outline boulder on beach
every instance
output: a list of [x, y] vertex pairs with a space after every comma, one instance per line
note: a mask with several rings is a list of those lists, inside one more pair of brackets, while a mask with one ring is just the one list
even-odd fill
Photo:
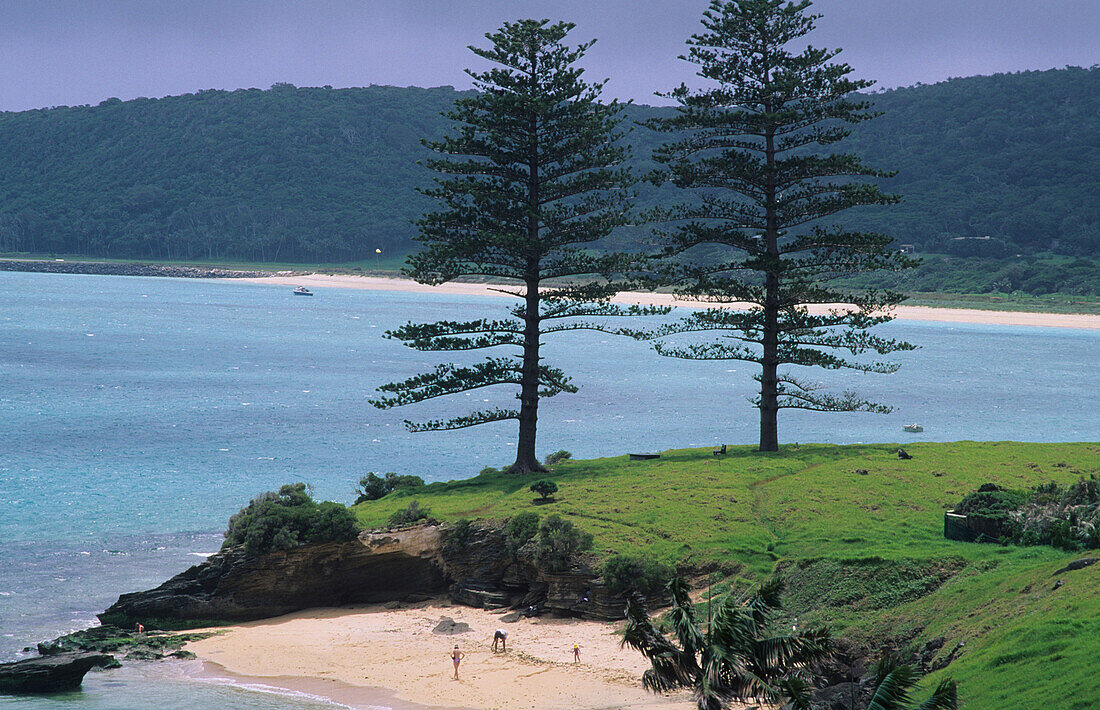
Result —
[[465, 622], [455, 622], [451, 617], [443, 616], [431, 633], [445, 635], [454, 635], [469, 632], [470, 626]]

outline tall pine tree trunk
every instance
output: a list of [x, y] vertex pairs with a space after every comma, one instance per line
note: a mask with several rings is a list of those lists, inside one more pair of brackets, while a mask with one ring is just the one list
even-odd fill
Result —
[[[516, 460], [510, 470], [514, 473], [545, 470], [539, 465], [535, 452], [537, 428], [539, 347], [540, 326], [539, 315], [539, 278], [540, 268], [539, 259], [529, 253], [526, 266], [525, 283], [526, 287], [525, 300], [523, 361], [521, 367], [521, 383], [518, 439]], [[539, 124], [533, 112], [528, 115], [527, 136], [530, 141], [527, 152], [527, 163], [529, 171], [527, 189], [527, 243], [532, 250], [538, 242], [540, 222], [538, 217], [540, 205], [539, 176]], [[531, 67], [530, 78], [532, 96], [537, 92], [537, 58], [532, 47], [530, 58]]]
[[[765, 136], [765, 156], [768, 173], [766, 178], [765, 195], [765, 213], [766, 219], [765, 240], [768, 259], [775, 260], [766, 272], [763, 319], [761, 373], [759, 451], [778, 451], [777, 415], [778, 411], [778, 382], [777, 377], [778, 353], [779, 277], [777, 271], [779, 258], [777, 212], [777, 189], [774, 171], [776, 150], [773, 130], [769, 129]], [[766, 104], [766, 111], [771, 112], [771, 106]]]
[[540, 326], [539, 319], [539, 284], [537, 279], [528, 279], [526, 288], [525, 319], [523, 359], [521, 370], [521, 382], [519, 418], [519, 430], [516, 460], [510, 470], [514, 473], [523, 473], [543, 470], [538, 461], [536, 454], [536, 442], [538, 397], [539, 337]]
[[766, 287], [762, 344], [762, 365], [760, 399], [759, 406], [760, 412], [759, 451], [778, 451], [778, 432], [777, 423], [778, 405], [777, 401], [778, 393], [777, 367], [778, 363], [778, 278], [776, 274], [769, 272], [766, 277]]

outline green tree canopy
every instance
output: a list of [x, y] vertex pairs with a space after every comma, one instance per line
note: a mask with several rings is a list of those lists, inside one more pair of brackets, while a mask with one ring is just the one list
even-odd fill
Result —
[[[677, 272], [683, 295], [706, 302], [748, 305], [747, 309], [707, 308], [649, 334], [659, 354], [688, 359], [730, 359], [759, 363], [760, 450], [778, 449], [777, 412], [784, 407], [823, 411], [890, 411], [851, 392], [831, 394], [792, 371], [779, 372], [780, 366], [848, 368], [871, 372], [892, 372], [896, 365], [856, 358], [867, 351], [881, 354], [912, 348], [909, 344], [870, 335], [866, 329], [891, 319], [884, 313], [902, 297], [890, 291], [841, 292], [825, 282], [840, 275], [908, 267], [910, 261], [891, 248], [889, 235], [855, 232], [821, 222], [851, 207], [892, 204], [899, 199], [860, 178], [880, 178], [889, 175], [865, 165], [857, 156], [821, 150], [848, 136], [848, 126], [874, 117], [867, 102], [849, 97], [872, 82], [849, 79], [850, 66], [830, 62], [840, 52], [801, 46], [818, 16], [806, 14], [810, 0], [713, 0], [702, 21], [705, 31], [690, 38], [687, 60], [699, 67], [699, 75], [716, 85], [696, 92], [682, 85], [666, 95], [680, 103], [677, 116], [650, 121], [651, 128], [676, 134], [654, 154], [674, 185], [693, 197], [653, 214], [669, 226], [659, 232], [668, 245], [665, 254], [679, 258]], [[725, 335], [710, 342], [668, 342], [663, 336], [687, 332], [719, 332]]]
[[318, 503], [313, 500], [304, 483], [285, 484], [276, 492], [267, 492], [257, 497], [230, 518], [222, 548], [243, 545], [248, 554], [259, 555], [278, 550], [288, 550], [302, 545], [326, 542], [346, 542], [356, 538], [359, 530], [354, 514], [341, 504], [329, 501]]
[[439, 284], [463, 276], [489, 277], [510, 284], [499, 289], [521, 300], [508, 319], [408, 324], [387, 334], [418, 350], [458, 351], [511, 346], [518, 354], [492, 357], [472, 365], [440, 364], [434, 371], [378, 388], [388, 394], [371, 402], [383, 409], [493, 385], [512, 385], [518, 388], [519, 408], [498, 407], [451, 419], [407, 424], [413, 430], [453, 429], [512, 419], [520, 421], [514, 472], [544, 471], [535, 454], [538, 400], [577, 389], [563, 371], [543, 363], [539, 351], [542, 335], [578, 329], [606, 329], [595, 317], [654, 314], [666, 309], [615, 306], [608, 299], [630, 285], [621, 279], [637, 259], [623, 254], [594, 252], [586, 248], [625, 222], [632, 180], [623, 164], [628, 152], [619, 142], [623, 106], [598, 102], [603, 83], [586, 83], [577, 64], [592, 42], [570, 47], [563, 43], [573, 24], [523, 19], [486, 36], [492, 46], [470, 50], [496, 66], [485, 72], [468, 71], [479, 93], [459, 99], [448, 116], [456, 123], [455, 134], [426, 144], [441, 156], [426, 162], [439, 176], [434, 187], [423, 191], [437, 201], [440, 209], [419, 219], [421, 251], [410, 257], [405, 272], [422, 283]]

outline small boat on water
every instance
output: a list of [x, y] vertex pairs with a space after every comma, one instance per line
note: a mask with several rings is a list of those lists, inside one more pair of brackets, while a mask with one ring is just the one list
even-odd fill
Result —
[[903, 430], [910, 433], [919, 433], [924, 431], [923, 426], [913, 423], [915, 424], [904, 425]]
[[293, 290], [294, 295], [305, 296], [310, 296], [315, 295], [303, 286], [299, 286]]

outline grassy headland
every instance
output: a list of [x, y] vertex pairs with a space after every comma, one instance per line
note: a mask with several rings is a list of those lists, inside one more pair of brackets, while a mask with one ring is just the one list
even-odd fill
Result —
[[1100, 443], [1051, 444], [955, 442], [905, 445], [913, 460], [897, 460], [897, 445], [800, 445], [766, 455], [747, 447], [731, 447], [724, 457], [713, 456], [710, 448], [666, 451], [655, 461], [629, 461], [626, 456], [555, 464], [551, 478], [561, 487], [553, 504], [535, 506], [528, 487], [533, 479], [488, 472], [467, 480], [431, 484], [413, 492], [393, 494], [354, 508], [362, 524], [376, 526], [414, 499], [441, 520], [506, 518], [524, 510], [559, 514], [594, 534], [597, 554], [628, 552], [704, 570], [719, 562], [731, 575], [725, 583], [740, 585], [782, 569], [789, 582], [787, 611], [801, 623], [826, 621], [842, 634], [873, 645], [893, 640], [929, 650], [940, 661], [954, 655], [949, 667], [924, 680], [930, 686], [947, 673], [959, 682], [963, 707], [1026, 708], [1057, 699], [1067, 708], [1087, 708], [1100, 696], [1100, 677], [1091, 669], [1100, 647], [1100, 564], [1053, 577], [1055, 572], [1082, 555], [1041, 547], [1020, 548], [949, 541], [943, 537], [943, 512], [984, 482], [1020, 489], [1048, 481], [1064, 484], [1100, 470]]

